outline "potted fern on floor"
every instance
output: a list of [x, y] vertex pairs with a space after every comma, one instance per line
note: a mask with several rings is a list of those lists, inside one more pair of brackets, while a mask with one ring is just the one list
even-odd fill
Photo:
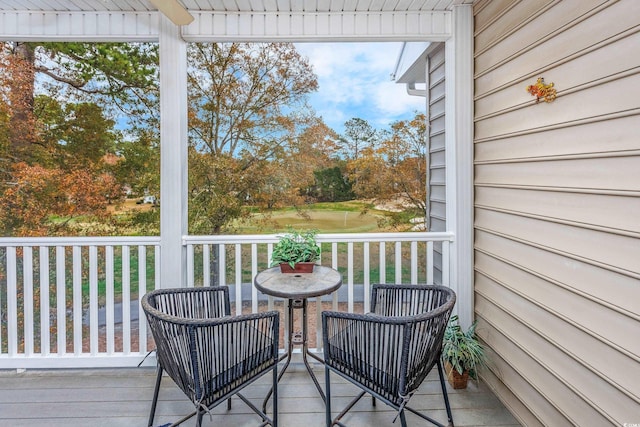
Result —
[[454, 389], [462, 389], [467, 387], [468, 379], [470, 377], [477, 380], [477, 369], [486, 365], [486, 355], [484, 347], [478, 340], [475, 332], [477, 321], [472, 324], [466, 332], [460, 327], [458, 316], [454, 315], [450, 320], [445, 331], [443, 342], [442, 359], [445, 365], [445, 370], [449, 382]]
[[320, 255], [320, 248], [316, 241], [316, 236], [317, 232], [315, 230], [299, 231], [290, 230], [287, 234], [279, 237], [279, 241], [273, 247], [271, 267], [279, 265], [283, 273], [308, 273], [312, 272], [316, 260], [318, 260]]

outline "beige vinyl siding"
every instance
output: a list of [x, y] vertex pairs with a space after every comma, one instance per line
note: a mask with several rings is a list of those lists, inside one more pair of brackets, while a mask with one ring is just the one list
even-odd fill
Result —
[[[640, 422], [640, 246], [640, 1], [554, 0], [481, 0], [474, 5], [475, 25], [474, 173], [475, 195], [475, 309], [479, 333], [490, 348], [491, 367], [483, 376], [519, 420], [526, 426], [615, 426]], [[553, 103], [536, 102], [525, 90], [540, 77], [554, 83], [559, 95]]]

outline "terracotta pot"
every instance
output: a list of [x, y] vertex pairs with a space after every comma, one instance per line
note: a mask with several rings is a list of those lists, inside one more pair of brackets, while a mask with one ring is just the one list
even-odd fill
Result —
[[469, 375], [468, 371], [466, 371], [462, 374], [458, 373], [453, 367], [452, 365], [447, 362], [445, 365], [445, 373], [446, 371], [448, 381], [454, 389], [462, 389], [467, 388], [467, 386]]
[[301, 262], [295, 264], [293, 270], [290, 265], [286, 263], [279, 264], [282, 273], [312, 273], [314, 269], [315, 263], [311, 262]]

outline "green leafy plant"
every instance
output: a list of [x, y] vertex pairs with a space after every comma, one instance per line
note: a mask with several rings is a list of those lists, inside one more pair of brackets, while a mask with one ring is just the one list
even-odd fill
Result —
[[451, 317], [444, 334], [443, 343], [442, 358], [444, 362], [448, 362], [458, 373], [463, 374], [466, 370], [473, 379], [477, 379], [477, 369], [486, 365], [486, 355], [484, 347], [477, 339], [476, 332], [477, 321], [472, 324], [466, 332], [460, 327], [458, 316], [455, 315]]
[[317, 230], [300, 231], [291, 230], [286, 234], [279, 237], [279, 241], [273, 247], [271, 267], [283, 263], [289, 264], [293, 269], [297, 262], [314, 262], [320, 257], [320, 248], [316, 241]]

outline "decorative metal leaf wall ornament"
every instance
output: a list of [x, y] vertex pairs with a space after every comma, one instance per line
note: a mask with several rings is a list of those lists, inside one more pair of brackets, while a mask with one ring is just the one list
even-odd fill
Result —
[[557, 92], [554, 87], [554, 83], [545, 84], [543, 77], [539, 77], [534, 85], [529, 85], [526, 89], [531, 95], [536, 97], [536, 104], [542, 99], [547, 103], [551, 103], [555, 100], [557, 96]]

